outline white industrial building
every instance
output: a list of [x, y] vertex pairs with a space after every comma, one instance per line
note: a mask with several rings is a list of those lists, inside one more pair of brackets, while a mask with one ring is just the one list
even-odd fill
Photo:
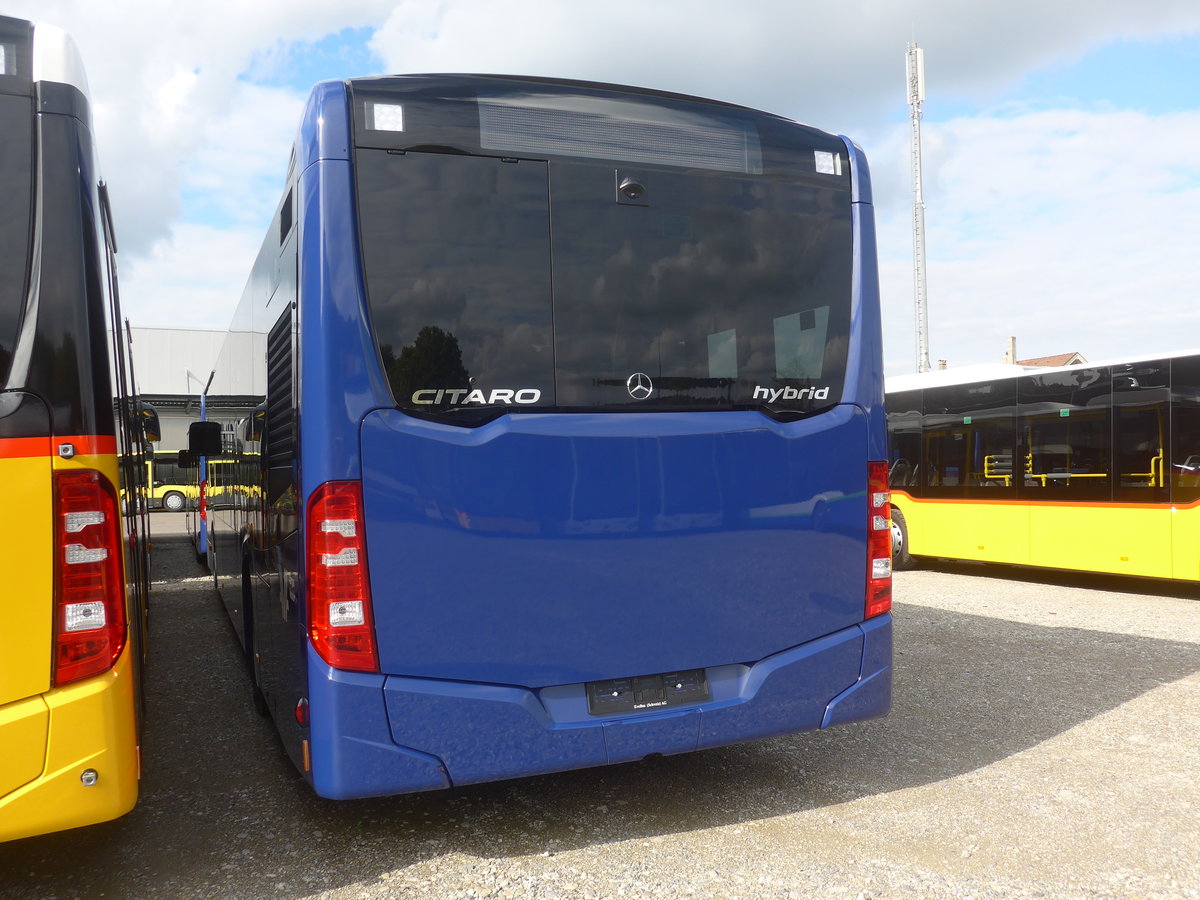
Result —
[[[226, 332], [200, 329], [131, 327], [131, 338], [133, 362], [138, 391], [159, 413], [162, 439], [154, 447], [160, 450], [186, 449], [188, 425], [200, 419], [200, 396], [216, 363]], [[206, 418], [230, 426], [251, 411], [250, 403], [244, 402], [231, 406], [213, 404]]]

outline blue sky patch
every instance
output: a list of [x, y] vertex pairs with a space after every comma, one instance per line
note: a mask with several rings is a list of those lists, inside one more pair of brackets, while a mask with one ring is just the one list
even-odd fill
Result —
[[382, 62], [367, 46], [376, 29], [370, 27], [344, 29], [314, 42], [300, 41], [274, 44], [270, 49], [257, 53], [246, 70], [240, 77], [248, 82], [274, 87], [288, 87], [306, 93], [311, 86], [321, 81], [381, 74]]
[[977, 94], [967, 95], [941, 90], [935, 80], [927, 81], [927, 98], [923, 108], [924, 118], [941, 121], [993, 113], [990, 107], [997, 103], [1023, 110], [1063, 108], [1105, 111], [1130, 110], [1153, 114], [1166, 114], [1195, 109], [1197, 95], [1195, 85], [1200, 84], [1200, 36], [1183, 36], [1151, 41], [1123, 41], [1110, 44], [1077, 59], [1065, 59], [1029, 73], [1016, 84], [1002, 91], [1002, 95], [981, 99]]

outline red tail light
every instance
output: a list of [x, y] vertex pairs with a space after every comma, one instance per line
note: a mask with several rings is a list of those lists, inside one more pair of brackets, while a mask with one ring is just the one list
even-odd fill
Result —
[[868, 530], [868, 564], [865, 618], [869, 618], [889, 612], [892, 605], [892, 546], [890, 516], [890, 501], [887, 463], [883, 461], [868, 462], [868, 502], [867, 506]]
[[317, 652], [328, 664], [336, 668], [360, 671], [379, 671], [366, 559], [362, 494], [359, 482], [329, 482], [317, 489], [309, 503], [306, 536], [308, 626], [310, 637]]
[[61, 685], [99, 674], [112, 667], [120, 655], [126, 639], [125, 593], [122, 572], [120, 527], [115, 493], [110, 483], [98, 472], [90, 470], [72, 470], [55, 473], [55, 625], [54, 684]]

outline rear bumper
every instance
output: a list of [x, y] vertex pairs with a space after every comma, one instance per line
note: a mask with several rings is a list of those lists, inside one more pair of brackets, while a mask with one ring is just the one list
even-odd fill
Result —
[[818, 728], [886, 714], [891, 700], [892, 618], [886, 615], [747, 665], [729, 665], [707, 669], [713, 698], [703, 704], [608, 717], [589, 716], [583, 683], [532, 690], [508, 686], [350, 673], [330, 669], [309, 649], [313, 785], [323, 797], [346, 798], [405, 793], [636, 760], [651, 754], [672, 754]]
[[[0, 784], [6, 792], [0, 799], [0, 842], [111, 820], [133, 808], [138, 794], [138, 769], [134, 685], [135, 671], [128, 646], [115, 667], [103, 675], [0, 708]], [[80, 781], [83, 770], [94, 769], [98, 777], [95, 784], [87, 787]]]

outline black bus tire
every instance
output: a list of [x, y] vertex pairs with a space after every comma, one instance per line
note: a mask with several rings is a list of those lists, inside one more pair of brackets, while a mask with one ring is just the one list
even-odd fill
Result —
[[891, 522], [893, 557], [893, 569], [898, 571], [909, 570], [916, 568], [916, 562], [909, 552], [909, 536], [906, 521], [901, 511], [893, 507], [891, 511]]
[[186, 503], [185, 497], [181, 493], [174, 491], [170, 491], [163, 496], [162, 501], [162, 508], [167, 511], [176, 512], [184, 510]]

